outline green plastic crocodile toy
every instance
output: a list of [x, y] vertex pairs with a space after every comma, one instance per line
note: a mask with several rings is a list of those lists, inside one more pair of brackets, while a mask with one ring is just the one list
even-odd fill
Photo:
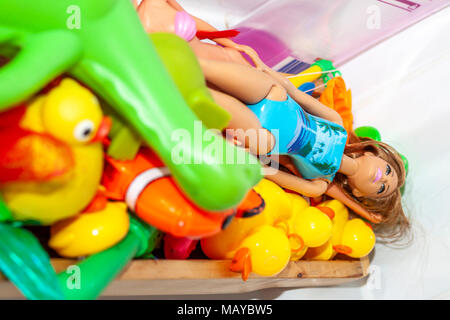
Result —
[[[237, 205], [251, 188], [262, 178], [260, 166], [251, 155], [227, 142], [219, 135], [207, 135], [205, 125], [194, 130], [197, 118], [188, 106], [168, 74], [143, 28], [130, 0], [0, 0], [0, 55], [5, 55], [12, 60], [0, 69], [0, 112], [26, 100], [59, 75], [65, 73], [79, 80], [88, 86], [114, 108], [117, 113], [141, 136], [142, 140], [155, 150], [168, 167], [183, 191], [198, 205], [208, 210], [223, 210]], [[174, 150], [185, 160], [180, 162], [173, 155]], [[241, 162], [228, 161], [231, 154]], [[174, 136], [184, 138], [176, 140]], [[212, 150], [218, 150], [214, 156]]]

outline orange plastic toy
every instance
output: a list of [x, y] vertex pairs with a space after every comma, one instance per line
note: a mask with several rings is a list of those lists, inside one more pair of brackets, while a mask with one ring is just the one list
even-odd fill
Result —
[[347, 132], [351, 132], [353, 124], [352, 104], [351, 95], [351, 90], [347, 90], [345, 83], [342, 77], [336, 77], [327, 82], [327, 87], [323, 92], [320, 97], [320, 102], [331, 108], [339, 113], [343, 120], [343, 126]]
[[[120, 161], [106, 156], [106, 164], [102, 184], [106, 187], [108, 198], [118, 200], [124, 200], [132, 211], [140, 218], [151, 225], [164, 232], [169, 233], [176, 237], [198, 238], [215, 234], [227, 226], [235, 210], [230, 210], [219, 212], [209, 212], [195, 206], [180, 190], [175, 184], [168, 169], [149, 148], [142, 148], [133, 161]], [[252, 212], [257, 207], [265, 207], [261, 204], [263, 200], [259, 197], [255, 197], [251, 192], [247, 197], [248, 201], [244, 200], [245, 208]], [[256, 204], [253, 206], [249, 205], [248, 200]]]

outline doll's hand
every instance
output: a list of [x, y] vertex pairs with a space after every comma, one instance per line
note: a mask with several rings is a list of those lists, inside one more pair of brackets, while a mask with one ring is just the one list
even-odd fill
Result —
[[245, 45], [242, 45], [234, 43], [233, 48], [238, 51], [247, 54], [250, 58], [258, 70], [263, 71], [267, 68], [269, 68], [260, 58], [258, 54], [254, 49], [249, 46]]
[[314, 192], [316, 193], [312, 196], [315, 197], [322, 196], [327, 190], [330, 183], [330, 181], [325, 179], [317, 178], [319, 179], [313, 179], [312, 182], [315, 187]]

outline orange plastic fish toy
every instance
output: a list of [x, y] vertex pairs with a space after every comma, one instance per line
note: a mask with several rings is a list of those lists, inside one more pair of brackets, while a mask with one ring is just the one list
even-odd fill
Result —
[[142, 148], [133, 161], [119, 161], [107, 156], [105, 169], [102, 183], [106, 188], [108, 198], [116, 200], [124, 200], [130, 209], [141, 219], [160, 230], [176, 237], [188, 237], [194, 239], [215, 234], [227, 226], [235, 213], [242, 215], [248, 214], [253, 215], [261, 211], [264, 207], [263, 199], [251, 191], [242, 204], [240, 208], [217, 212], [209, 212], [197, 207], [182, 193], [171, 177], [168, 169], [149, 148]]

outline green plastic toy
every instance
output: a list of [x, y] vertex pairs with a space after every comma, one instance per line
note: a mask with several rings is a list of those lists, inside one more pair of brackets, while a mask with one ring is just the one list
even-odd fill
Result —
[[59, 282], [64, 294], [65, 298], [71, 300], [87, 300], [96, 299], [101, 293], [128, 263], [131, 259], [149, 254], [155, 247], [160, 232], [153, 227], [149, 226], [135, 218], [130, 216], [130, 229], [127, 235], [121, 242], [106, 250], [88, 257], [80, 263], [74, 268], [69, 268], [65, 271], [58, 274]]
[[[336, 69], [333, 64], [330, 60], [321, 59], [313, 63], [310, 67], [310, 68], [314, 66], [318, 66], [320, 67], [322, 71], [329, 71], [331, 72], [324, 73], [321, 77], [323, 80], [325, 84], [334, 77], [340, 76], [342, 75], [340, 71], [336, 70]], [[336, 71], [331, 71], [334, 70]], [[331, 74], [332, 76], [329, 75]]]
[[188, 105], [192, 110], [204, 124], [208, 128], [212, 128], [221, 130], [225, 128], [228, 123], [231, 119], [231, 115], [221, 107], [215, 103], [206, 85], [206, 81], [197, 58], [189, 45], [185, 40], [178, 36], [170, 33], [154, 33], [149, 35], [160, 57], [168, 71]]
[[107, 154], [115, 159], [122, 161], [126, 161], [133, 160], [136, 156], [141, 146], [142, 142], [140, 136], [129, 127], [124, 124], [118, 117], [112, 116], [110, 113], [107, 115], [113, 118], [112, 127], [110, 133], [109, 132], [110, 143], [107, 149]]
[[9, 221], [13, 219], [11, 212], [9, 210], [3, 200], [0, 194], [0, 223], [5, 221]]
[[[196, 56], [187, 42], [178, 36], [170, 33], [154, 33], [149, 36], [172, 79], [188, 105], [191, 109], [207, 128], [220, 130], [224, 129], [232, 117], [228, 112], [216, 104], [207, 88], [205, 79]], [[134, 159], [139, 149], [141, 142], [140, 138], [128, 127], [115, 118], [113, 123], [113, 127], [110, 134], [111, 142], [107, 151], [108, 155], [116, 159], [124, 161]]]
[[161, 239], [161, 232], [155, 228], [144, 223], [130, 215], [130, 228], [126, 237], [113, 247], [88, 257], [78, 264], [71, 267], [57, 275], [52, 266], [48, 255], [34, 236], [27, 230], [5, 223], [0, 223], [0, 269], [18, 288], [26, 298], [34, 300], [62, 300], [66, 299], [73, 300], [84, 299], [82, 300], [96, 299], [109, 284], [134, 257], [149, 257]]
[[359, 137], [363, 137], [370, 138], [376, 141], [381, 141], [381, 136], [379, 132], [376, 128], [369, 126], [362, 126], [360, 127], [359, 127], [354, 130], [355, 134]]
[[[259, 163], [251, 155], [227, 142], [220, 135], [207, 135], [205, 125], [197, 129], [194, 121], [198, 119], [188, 106], [161, 62], [130, 1], [116, 0], [94, 1], [90, 0], [0, 0], [0, 53], [13, 59], [0, 69], [0, 110], [5, 110], [25, 100], [37, 92], [58, 75], [66, 73], [84, 83], [107, 102], [140, 135], [144, 142], [154, 149], [169, 169], [181, 189], [199, 206], [211, 211], [228, 209], [237, 205], [247, 193], [262, 177]], [[173, 155], [174, 149], [185, 160], [178, 162]], [[240, 162], [226, 160], [228, 155], [234, 155]], [[210, 153], [217, 149], [218, 158]], [[179, 133], [184, 139], [174, 139]]]
[[0, 270], [4, 273], [7, 278], [11, 280], [22, 293], [29, 299], [35, 300], [40, 299], [50, 300], [57, 299], [64, 299], [63, 291], [60, 286], [55, 272], [50, 263], [50, 259], [48, 255], [34, 236], [29, 231], [6, 223], [0, 223]]
[[[379, 131], [375, 128], [370, 126], [362, 126], [360, 127], [359, 127], [354, 130], [355, 134], [359, 137], [365, 137], [370, 138], [376, 141], [381, 141], [381, 135]], [[409, 162], [407, 158], [402, 154], [400, 154], [401, 157], [403, 161], [404, 167], [405, 165], [406, 176], [408, 175], [409, 167]]]

